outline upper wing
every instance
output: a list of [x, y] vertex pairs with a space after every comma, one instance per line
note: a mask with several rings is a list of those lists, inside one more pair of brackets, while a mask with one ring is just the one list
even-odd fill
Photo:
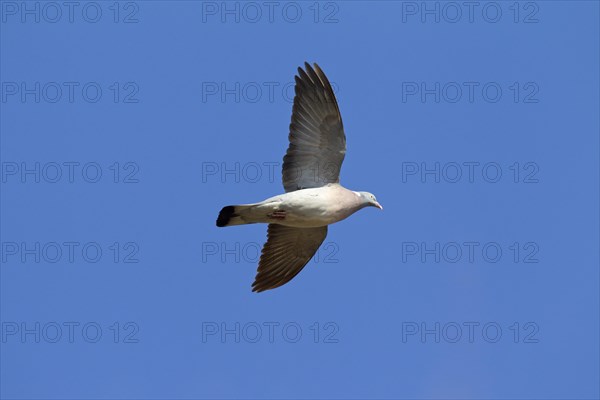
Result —
[[288, 282], [298, 274], [313, 256], [327, 235], [327, 226], [314, 228], [297, 228], [274, 224], [268, 224], [268, 238], [263, 248], [255, 280], [252, 286], [255, 293], [281, 286]]
[[341, 166], [345, 156], [346, 148], [346, 140], [341, 117], [336, 99], [329, 81], [318, 65], [314, 63], [314, 69], [306, 62], [305, 71], [298, 67], [298, 76], [295, 76], [295, 93], [289, 138], [290, 144], [283, 160], [283, 185], [286, 192], [307, 188], [321, 187], [329, 183], [338, 183]]

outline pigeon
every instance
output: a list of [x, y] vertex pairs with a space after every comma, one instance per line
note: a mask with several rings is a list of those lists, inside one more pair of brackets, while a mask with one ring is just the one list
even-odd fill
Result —
[[259, 223], [267, 223], [267, 241], [263, 247], [252, 291], [259, 292], [276, 288], [288, 283], [301, 271], [314, 255], [326, 237], [329, 225], [341, 221], [361, 209], [370, 206], [383, 209], [372, 193], [349, 190], [340, 185], [339, 174], [346, 151], [346, 140], [340, 112], [331, 84], [319, 66], [315, 62], [313, 67], [305, 61], [305, 69], [299, 68], [295, 80], [295, 94], [289, 131], [289, 146], [283, 159], [282, 178], [285, 193], [267, 199], [258, 203], [226, 206], [219, 213], [216, 225], [220, 227]]

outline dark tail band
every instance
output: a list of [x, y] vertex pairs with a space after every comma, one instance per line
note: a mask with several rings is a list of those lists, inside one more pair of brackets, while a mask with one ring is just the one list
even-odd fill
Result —
[[217, 227], [223, 227], [227, 226], [231, 218], [236, 216], [235, 213], [235, 207], [233, 206], [226, 206], [220, 211], [216, 224]]

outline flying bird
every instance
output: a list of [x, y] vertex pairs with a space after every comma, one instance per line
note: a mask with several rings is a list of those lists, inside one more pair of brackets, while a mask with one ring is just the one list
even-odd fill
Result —
[[218, 227], [259, 223], [268, 223], [267, 240], [262, 250], [255, 280], [251, 287], [254, 292], [260, 292], [284, 285], [297, 275], [315, 254], [327, 235], [328, 225], [341, 221], [364, 207], [372, 206], [383, 209], [372, 193], [348, 190], [339, 184], [339, 174], [346, 151], [346, 138], [338, 105], [331, 84], [319, 66], [315, 63], [314, 68], [305, 62], [305, 69], [299, 68], [295, 80], [295, 95], [289, 132], [289, 146], [283, 159], [282, 174], [283, 185], [286, 193], [275, 196], [258, 203], [226, 206], [220, 212], [216, 223]]

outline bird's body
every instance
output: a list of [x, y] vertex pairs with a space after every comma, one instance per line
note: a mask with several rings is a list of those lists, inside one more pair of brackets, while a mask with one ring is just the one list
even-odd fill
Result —
[[296, 78], [295, 95], [289, 136], [290, 144], [284, 157], [282, 180], [286, 193], [275, 196], [258, 203], [227, 206], [220, 211], [216, 224], [220, 227], [258, 223], [268, 223], [268, 239], [262, 251], [253, 291], [259, 292], [278, 287], [288, 282], [301, 271], [315, 253], [327, 235], [327, 227], [346, 218], [362, 208], [369, 206], [382, 208], [371, 193], [350, 191], [339, 184], [339, 174], [346, 150], [346, 138], [337, 102], [329, 81], [317, 64], [312, 67], [305, 62], [305, 70], [299, 68]]
[[338, 184], [329, 184], [320, 188], [309, 188], [286, 193], [269, 198], [259, 203], [235, 206], [232, 214], [237, 214], [227, 222], [223, 221], [220, 223], [225, 226], [255, 223], [275, 223], [291, 227], [303, 228], [322, 227], [338, 222], [346, 218], [366, 205], [361, 200], [361, 194], [347, 189]]

